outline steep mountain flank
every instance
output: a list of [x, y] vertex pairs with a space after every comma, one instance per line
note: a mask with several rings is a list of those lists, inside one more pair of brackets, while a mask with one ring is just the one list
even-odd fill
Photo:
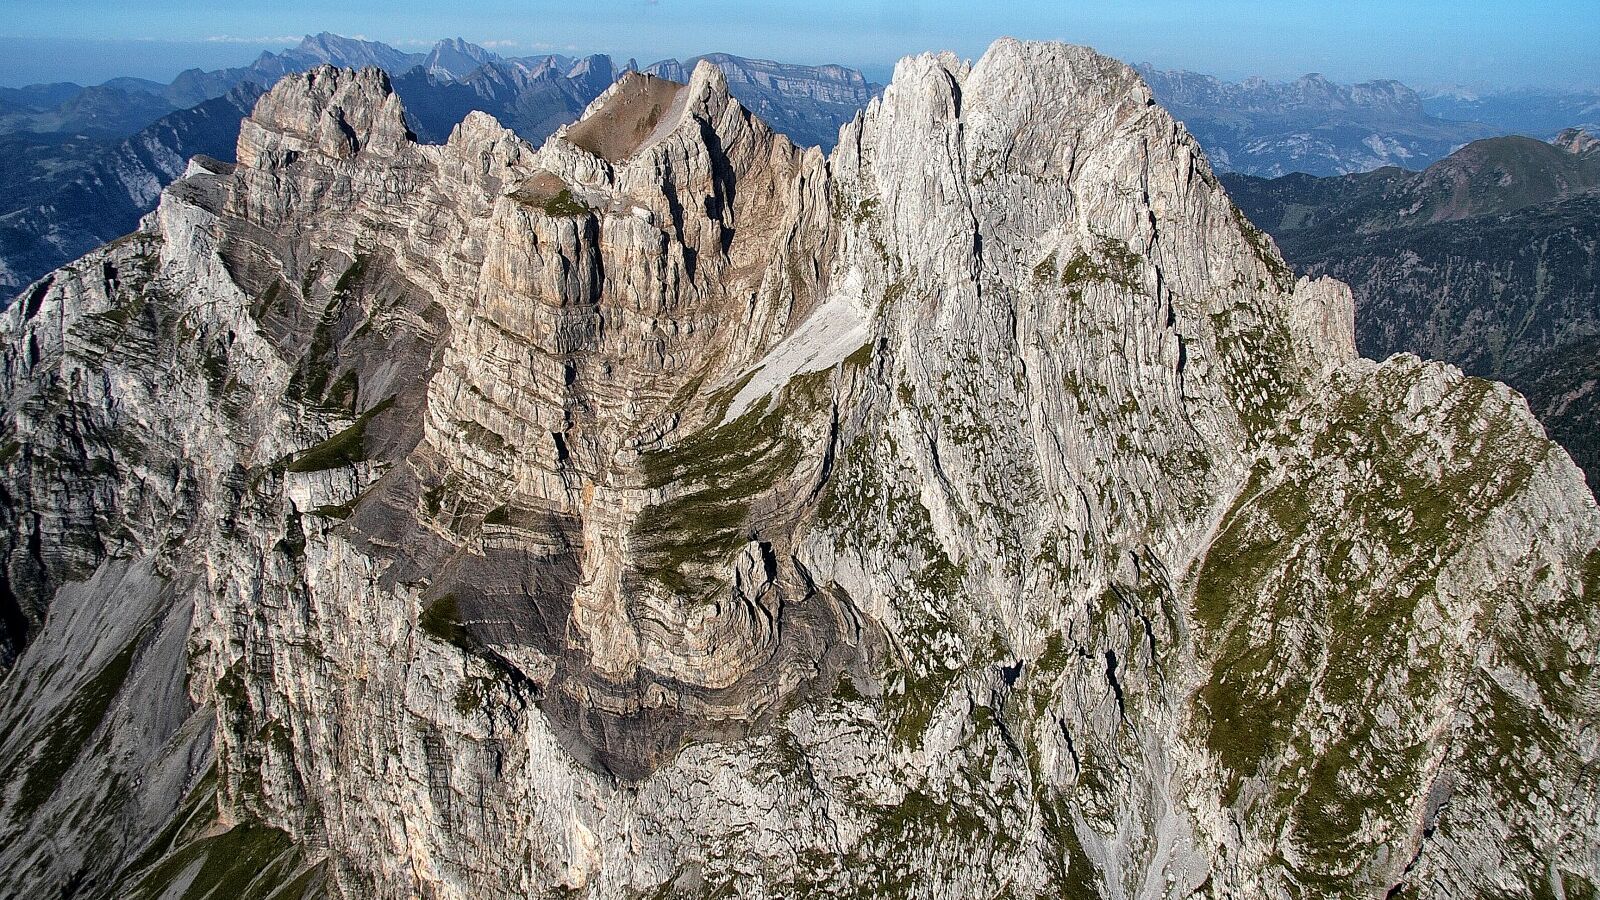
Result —
[[1379, 364], [1355, 356], [1352, 295], [1337, 281], [1296, 279], [1265, 237], [1237, 213], [1191, 138], [1128, 67], [1081, 48], [1002, 40], [973, 66], [947, 54], [908, 58], [828, 156], [794, 147], [733, 100], [720, 70], [701, 62], [683, 85], [630, 73], [537, 150], [484, 114], [469, 115], [441, 146], [417, 144], [385, 75], [324, 68], [279, 82], [241, 127], [236, 166], [201, 164], [167, 190], [140, 232], [54, 273], [3, 314], [4, 628], [9, 669], [0, 688], [0, 880], [28, 894], [94, 897], [907, 896], [1571, 896], [1598, 877], [1593, 761], [1600, 515], [1577, 470], [1506, 387], [1404, 355]]
[[1475, 142], [1420, 173], [1388, 168], [1364, 175], [1322, 179], [1296, 175], [1270, 181], [1226, 175], [1223, 181], [1250, 219], [1272, 234], [1288, 260], [1302, 273], [1337, 277], [1351, 284], [1357, 303], [1357, 343], [1363, 353], [1380, 359], [1394, 352], [1412, 352], [1457, 364], [1470, 374], [1503, 379], [1530, 397], [1536, 412], [1589, 474], [1590, 487], [1600, 488], [1600, 461], [1590, 436], [1600, 424], [1593, 373], [1580, 349], [1600, 334], [1600, 262], [1600, 146], [1583, 132], [1568, 131], [1553, 144], [1515, 136]]

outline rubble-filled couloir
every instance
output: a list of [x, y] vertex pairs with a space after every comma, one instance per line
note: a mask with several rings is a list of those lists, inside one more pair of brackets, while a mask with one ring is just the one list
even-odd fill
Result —
[[1600, 867], [1592, 780], [1600, 517], [1578, 471], [1506, 388], [1404, 355], [1377, 364], [1354, 355], [1349, 291], [1335, 281], [1294, 280], [1270, 241], [1236, 212], [1193, 142], [1129, 68], [1082, 48], [1002, 41], [974, 65], [946, 55], [909, 58], [828, 157], [795, 148], [731, 101], [719, 71], [702, 62], [686, 85], [630, 74], [539, 150], [474, 114], [440, 147], [416, 144], [382, 73], [325, 68], [281, 81], [244, 123], [235, 167], [197, 160], [142, 229], [33, 285], [4, 315], [5, 682], [0, 687], [0, 881], [38, 895], [263, 897], [740, 896], [1576, 896]]

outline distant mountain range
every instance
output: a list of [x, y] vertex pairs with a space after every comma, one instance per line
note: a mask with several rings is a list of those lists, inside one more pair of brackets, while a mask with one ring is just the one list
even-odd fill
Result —
[[[199, 154], [231, 161], [240, 123], [261, 93], [284, 76], [327, 63], [349, 68], [376, 67], [388, 72], [407, 109], [408, 124], [422, 141], [441, 143], [469, 111], [486, 111], [535, 145], [572, 120], [623, 73], [639, 68], [632, 59], [620, 65], [604, 54], [578, 58], [556, 55], [507, 58], [458, 38], [440, 41], [427, 53], [406, 53], [384, 44], [324, 33], [306, 37], [298, 46], [279, 53], [264, 53], [248, 66], [211, 71], [188, 69], [168, 84], [124, 77], [93, 87], [58, 83], [0, 90], [0, 296], [6, 299], [37, 277], [103, 243], [132, 231], [140, 216], [152, 209], [161, 188], [182, 173], [189, 157]], [[840, 125], [852, 118], [876, 90], [859, 72], [839, 66], [800, 66], [718, 54], [707, 57], [724, 69], [733, 94], [797, 143], [833, 146]], [[665, 60], [650, 67], [651, 72], [684, 81], [696, 61]]]
[[356, 68], [371, 65], [396, 74], [429, 61], [434, 54], [406, 54], [387, 45], [324, 33], [307, 37], [296, 47], [276, 53], [264, 53], [248, 66], [209, 71], [189, 68], [167, 84], [139, 78], [118, 78], [93, 87], [64, 83], [0, 89], [0, 132], [77, 133], [119, 141], [166, 115], [223, 96], [242, 84], [269, 86], [285, 75], [328, 63]]
[[[393, 86], [406, 105], [408, 124], [423, 142], [444, 143], [452, 129], [471, 111], [487, 112], [528, 141], [538, 145], [561, 126], [576, 120], [585, 107], [622, 74], [635, 68], [631, 60], [619, 69], [608, 56], [596, 55], [577, 60], [553, 56], [535, 61], [492, 59], [459, 76], [446, 75], [445, 63], [420, 65], [394, 77]], [[466, 55], [458, 51], [456, 62]]]
[[1289, 82], [1272, 82], [1255, 77], [1234, 83], [1191, 72], [1162, 70], [1143, 64], [1137, 67], [1160, 101], [1200, 139], [1217, 171], [1272, 177], [1298, 172], [1322, 176], [1364, 172], [1391, 165], [1419, 170], [1480, 138], [1514, 133], [1548, 140], [1569, 127], [1600, 131], [1600, 92], [1525, 90], [1485, 93], [1458, 90], [1421, 93], [1390, 79], [1345, 86], [1314, 73]]
[[811, 67], [748, 59], [719, 53], [682, 61], [670, 59], [646, 67], [645, 72], [685, 84], [699, 60], [711, 61], [723, 71], [731, 93], [743, 105], [776, 130], [785, 134], [800, 145], [818, 145], [830, 150], [836, 141], [839, 125], [852, 119], [882, 87], [868, 82], [860, 71], [837, 65]]
[[1600, 141], [1583, 131], [1569, 130], [1550, 143], [1515, 135], [1477, 141], [1418, 173], [1389, 167], [1365, 174], [1320, 178], [1299, 174], [1270, 180], [1233, 174], [1222, 176], [1226, 188], [1247, 217], [1274, 237], [1287, 260], [1304, 274], [1333, 276], [1351, 284], [1357, 302], [1357, 344], [1363, 354], [1380, 360], [1402, 350], [1455, 363], [1469, 373], [1503, 380], [1524, 393], [1552, 436], [1563, 443], [1587, 472], [1591, 488], [1600, 488], [1600, 206]]
[[[251, 65], [217, 70], [188, 69], [167, 84], [136, 78], [119, 78], [90, 88], [68, 82], [0, 89], [0, 133], [75, 134], [114, 139], [123, 139], [168, 114], [223, 96], [243, 83], [268, 87], [284, 76], [326, 63], [350, 68], [377, 67], [394, 76], [408, 76], [414, 86], [421, 78], [466, 84], [490, 107], [510, 108], [518, 103], [507, 93], [525, 90], [536, 81], [558, 75], [601, 91], [620, 73], [639, 68], [633, 59], [619, 66], [604, 54], [578, 58], [552, 54], [509, 59], [459, 38], [438, 41], [427, 53], [407, 53], [381, 43], [324, 33], [305, 37], [298, 46], [278, 53], [263, 53]], [[800, 144], [833, 145], [839, 126], [850, 119], [880, 87], [868, 83], [859, 71], [836, 65], [808, 66], [742, 58], [728, 54], [713, 54], [684, 61], [667, 59], [647, 67], [649, 73], [681, 81], [701, 58], [723, 67], [735, 96], [757, 113], [774, 113], [773, 126]]]
[[[127, 77], [88, 87], [67, 83], [0, 89], [0, 298], [7, 298], [38, 276], [103, 242], [128, 232], [189, 157], [200, 154], [231, 160], [238, 122], [256, 96], [285, 75], [326, 63], [353, 68], [375, 66], [389, 73], [419, 139], [440, 143], [468, 111], [485, 110], [523, 137], [537, 144], [578, 114], [619, 76], [640, 66], [601, 55], [506, 57], [458, 38], [440, 41], [426, 52], [405, 52], [381, 43], [323, 33], [237, 68], [184, 71], [168, 84]], [[1555, 134], [1555, 123], [1574, 125], [1600, 120], [1600, 95], [1521, 92], [1488, 96], [1459, 91], [1422, 95], [1393, 80], [1341, 86], [1315, 74], [1281, 84], [1254, 78], [1234, 83], [1203, 75], [1140, 66], [1140, 72], [1162, 102], [1200, 139], [1217, 170], [1271, 176], [1297, 172], [1326, 175], [1367, 171], [1391, 164], [1420, 169], [1473, 140], [1520, 129], [1542, 137]], [[722, 68], [734, 97], [796, 143], [831, 148], [839, 130], [881, 89], [856, 70], [840, 66], [804, 66], [715, 54], [682, 61], [667, 59], [643, 68], [648, 73], [682, 82], [701, 58]]]
[[11, 133], [65, 134], [69, 133], [102, 138], [120, 138], [140, 129], [177, 108], [162, 96], [140, 87], [111, 83], [91, 87], [62, 83], [18, 88], [0, 88], [0, 132]]
[[1592, 133], [1600, 132], [1600, 90], [1580, 91], [1556, 91], [1527, 89], [1487, 92], [1459, 89], [1426, 91], [1421, 94], [1422, 106], [1427, 113], [1441, 118], [1482, 122], [1491, 126], [1499, 133], [1519, 133], [1543, 138], [1553, 136], [1568, 128], [1580, 128]]
[[0, 139], [0, 150], [30, 146], [37, 151], [0, 183], [0, 281], [0, 293], [8, 296], [54, 267], [133, 230], [142, 216], [153, 208], [162, 188], [184, 172], [190, 158], [199, 154], [231, 159], [241, 119], [249, 113], [263, 89], [250, 83], [237, 86], [222, 97], [206, 100], [191, 108], [169, 114], [131, 136], [115, 142], [67, 144], [72, 154], [50, 153], [64, 145], [29, 143], [29, 136], [11, 135]]
[[1490, 126], [1476, 122], [1450, 121], [1427, 112], [1418, 93], [1396, 81], [1377, 81], [1353, 85], [1337, 84], [1315, 73], [1284, 84], [1255, 78], [1236, 83], [1190, 72], [1160, 71], [1147, 65], [1137, 67], [1160, 101], [1200, 139], [1216, 169], [1270, 177], [1299, 171], [1315, 175], [1334, 175], [1367, 171], [1390, 164], [1421, 168], [1468, 142], [1498, 133]]

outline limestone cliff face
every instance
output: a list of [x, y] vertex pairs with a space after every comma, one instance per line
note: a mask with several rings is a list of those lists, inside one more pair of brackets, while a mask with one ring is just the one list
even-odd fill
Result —
[[1294, 280], [1271, 243], [1235, 211], [1194, 142], [1127, 67], [1081, 48], [1000, 41], [973, 66], [948, 55], [909, 58], [828, 157], [795, 148], [732, 101], [719, 71], [702, 63], [685, 84], [630, 74], [539, 150], [474, 114], [441, 146], [418, 146], [382, 73], [322, 69], [280, 82], [241, 130], [237, 167], [194, 167], [139, 231], [38, 283], [4, 314], [5, 581], [0, 879], [29, 893], [148, 897], [849, 896], [1574, 896], [1600, 875], [1592, 766], [1600, 517], [1578, 471], [1506, 388], [1403, 355], [1378, 364], [1355, 356], [1350, 292], [1335, 281]]

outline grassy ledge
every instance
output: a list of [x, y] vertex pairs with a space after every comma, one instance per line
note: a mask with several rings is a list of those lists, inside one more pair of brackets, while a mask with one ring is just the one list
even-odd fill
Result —
[[366, 459], [364, 442], [366, 427], [374, 418], [393, 406], [394, 398], [390, 396], [357, 418], [353, 424], [299, 455], [288, 466], [289, 471], [300, 473], [321, 471], [355, 464]]

